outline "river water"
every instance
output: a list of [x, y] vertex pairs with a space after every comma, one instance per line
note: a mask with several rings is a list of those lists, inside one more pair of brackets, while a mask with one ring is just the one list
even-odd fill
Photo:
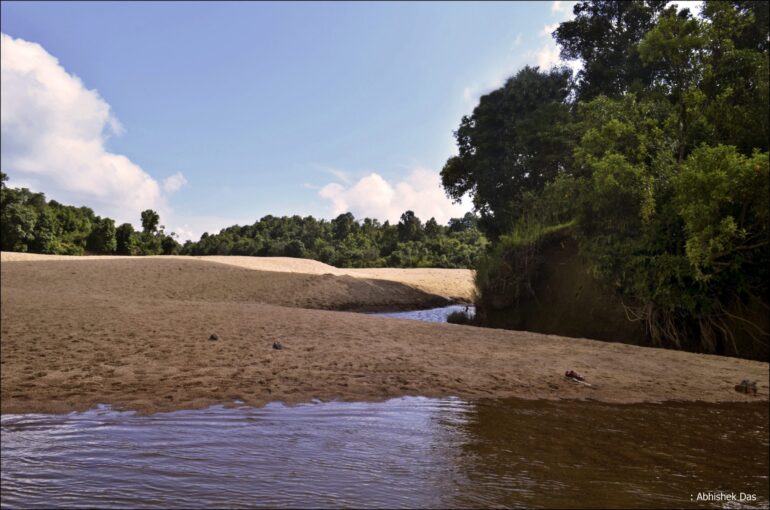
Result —
[[423, 310], [395, 312], [381, 312], [373, 313], [373, 315], [378, 315], [388, 317], [404, 319], [419, 320], [431, 322], [447, 322], [447, 317], [454, 312], [465, 312], [469, 317], [473, 317], [475, 313], [475, 307], [471, 305], [451, 305], [449, 306]]
[[543, 507], [666, 508], [671, 507], [764, 508], [770, 503], [768, 491], [768, 409], [766, 405], [684, 403], [612, 405], [595, 402], [498, 400], [468, 402], [454, 398], [435, 399], [407, 397], [377, 403], [319, 402], [288, 407], [276, 402], [261, 408], [234, 405], [142, 416], [101, 406], [84, 413], [7, 415], [0, 416], [0, 505], [4, 508], [95, 507], [188, 508], [221, 507], [397, 507], [401, 508], [490, 507]]
[[379, 403], [313, 403], [289, 407], [274, 403], [263, 408], [223, 407], [140, 416], [103, 407], [86, 412], [63, 415], [2, 415], [2, 507], [17, 507], [351, 507], [728, 507], [741, 505], [697, 501], [698, 493], [753, 495], [746, 506], [768, 506], [768, 409], [759, 404], [720, 404], [610, 405], [593, 402], [536, 402], [516, 400], [468, 402], [457, 399], [406, 397]]

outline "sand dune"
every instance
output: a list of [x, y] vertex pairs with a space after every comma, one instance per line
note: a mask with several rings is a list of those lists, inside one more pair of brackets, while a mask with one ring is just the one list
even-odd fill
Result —
[[3, 252], [0, 255], [0, 261], [42, 261], [133, 260], [198, 260], [223, 264], [252, 270], [322, 275], [351, 276], [357, 278], [387, 280], [406, 284], [428, 293], [433, 294], [457, 301], [469, 302], [473, 300], [474, 285], [472, 271], [465, 269], [425, 269], [373, 268], [359, 269], [339, 268], [314, 260], [283, 257], [213, 256], [168, 256], [140, 257], [118, 256], [69, 256]]
[[[0, 406], [2, 412], [64, 412], [104, 403], [144, 412], [199, 407], [239, 399], [256, 406], [272, 400], [295, 402], [319, 399], [382, 399], [400, 395], [593, 399], [612, 403], [673, 400], [748, 401], [768, 400], [768, 363], [538, 334], [391, 319], [330, 309], [390, 306], [417, 306], [440, 298], [396, 281], [341, 274], [309, 273], [311, 266], [325, 272], [320, 263], [290, 259], [241, 261], [254, 266], [246, 270], [228, 258], [227, 264], [184, 258], [42, 258], [2, 253], [2, 298]], [[753, 397], [737, 393], [732, 386], [744, 379], [758, 380], [759, 396]], [[583, 373], [591, 386], [569, 381], [562, 376], [568, 368]], [[265, 271], [262, 263], [282, 265], [283, 271]], [[442, 270], [426, 270], [425, 274], [440, 278]], [[276, 340], [286, 347], [280, 351], [271, 347]], [[370, 274], [382, 276], [394, 271], [380, 270]], [[220, 340], [208, 340], [214, 332]]]

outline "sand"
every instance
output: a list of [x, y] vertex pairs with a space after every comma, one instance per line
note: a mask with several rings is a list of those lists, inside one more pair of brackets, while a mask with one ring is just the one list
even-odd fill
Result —
[[[540, 334], [401, 320], [334, 310], [421, 307], [467, 293], [471, 275], [444, 270], [339, 270], [314, 261], [239, 257], [67, 258], [4, 253], [0, 255], [2, 284], [2, 324], [0, 328], [0, 413], [81, 411], [101, 402], [144, 413], [206, 406], [238, 399], [254, 406], [277, 400], [292, 403], [312, 400], [379, 400], [403, 395], [456, 396], [463, 398], [589, 399], [617, 403], [679, 401], [768, 401], [768, 363]], [[743, 379], [758, 380], [758, 396], [746, 396], [733, 389]], [[562, 375], [569, 369], [582, 373], [590, 385], [571, 382]], [[285, 347], [279, 351], [271, 347], [276, 341]], [[214, 332], [220, 340], [208, 340]]]
[[[154, 256], [141, 258], [141, 260], [199, 260], [219, 263], [252, 270], [296, 273], [318, 275], [349, 276], [359, 278], [395, 281], [453, 301], [469, 303], [473, 301], [474, 294], [473, 271], [465, 269], [444, 269], [422, 268], [417, 269], [373, 268], [360, 269], [338, 268], [315, 260], [283, 257], [213, 256]], [[4, 252], [0, 252], [0, 262], [21, 261], [70, 260], [74, 261], [97, 260], [137, 260], [137, 257], [121, 256], [67, 256]]]

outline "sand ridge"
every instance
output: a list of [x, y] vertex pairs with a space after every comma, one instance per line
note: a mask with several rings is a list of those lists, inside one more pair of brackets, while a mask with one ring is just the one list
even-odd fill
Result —
[[284, 257], [214, 256], [154, 256], [142, 257], [120, 256], [70, 256], [4, 252], [0, 252], [0, 262], [23, 261], [68, 261], [121, 260], [197, 260], [228, 265], [251, 270], [322, 275], [346, 276], [374, 280], [385, 280], [397, 282], [414, 287], [422, 291], [456, 301], [473, 302], [474, 292], [473, 271], [466, 269], [404, 268], [338, 268], [315, 260]]
[[[444, 396], [453, 395], [464, 398], [515, 397], [533, 399], [586, 399], [622, 403], [674, 400], [732, 401], [768, 401], [768, 363], [532, 333], [393, 319], [329, 309], [363, 303], [378, 304], [437, 298], [401, 283], [339, 275], [263, 270], [182, 258], [100, 259], [12, 261], [3, 253], [1, 269], [0, 382], [0, 411], [4, 413], [31, 412], [66, 412], [103, 403], [144, 412], [202, 407], [239, 399], [255, 406], [277, 400], [291, 403], [317, 399], [375, 400], [404, 395]], [[737, 393], [733, 386], [743, 379], [758, 380], [757, 397]], [[590, 386], [564, 379], [563, 373], [570, 368], [585, 375]], [[282, 351], [271, 348], [274, 341], [283, 343]], [[220, 340], [208, 340], [214, 332]]]

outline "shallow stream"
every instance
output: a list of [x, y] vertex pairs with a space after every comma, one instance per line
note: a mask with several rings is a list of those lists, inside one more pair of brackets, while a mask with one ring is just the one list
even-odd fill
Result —
[[379, 403], [313, 403], [289, 407], [275, 403], [262, 408], [216, 406], [208, 409], [140, 416], [103, 407], [86, 412], [63, 415], [2, 415], [2, 507], [16, 507], [368, 507], [712, 507], [739, 506], [732, 503], [697, 500], [698, 493], [746, 495], [745, 506], [768, 506], [768, 409], [758, 404], [720, 404], [610, 405], [591, 402], [534, 402], [517, 400], [468, 402], [457, 399], [406, 397]]
[[394, 312], [379, 312], [372, 314], [388, 317], [403, 319], [420, 320], [430, 322], [447, 322], [447, 317], [454, 312], [465, 312], [471, 318], [475, 313], [475, 307], [471, 305], [458, 305], [460, 304], [443, 307], [423, 310]]

